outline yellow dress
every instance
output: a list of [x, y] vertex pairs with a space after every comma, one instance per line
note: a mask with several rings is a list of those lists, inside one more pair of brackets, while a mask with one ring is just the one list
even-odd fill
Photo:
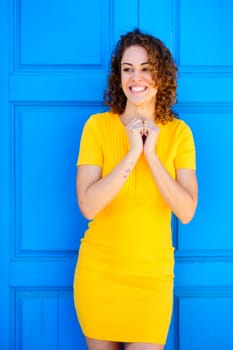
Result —
[[[132, 342], [165, 343], [171, 318], [173, 298], [173, 285], [174, 251], [171, 234], [171, 211], [161, 196], [144, 157], [142, 155], [117, 196], [90, 222], [81, 243], [74, 279], [74, 300], [78, 318], [83, 332], [88, 337], [98, 339], [123, 342]], [[77, 165], [96, 165], [102, 167], [102, 176], [107, 175], [122, 159], [128, 151], [128, 142], [124, 126], [121, 122], [119, 116], [110, 112], [91, 115], [86, 123], [82, 135]], [[195, 150], [192, 134], [188, 126], [181, 120], [175, 119], [165, 125], [159, 124], [160, 132], [156, 148], [156, 152], [170, 175], [175, 178], [175, 168], [190, 168], [195, 169]]]

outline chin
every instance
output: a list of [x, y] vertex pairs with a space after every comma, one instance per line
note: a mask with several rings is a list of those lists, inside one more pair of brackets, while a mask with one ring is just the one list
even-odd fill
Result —
[[155, 99], [134, 99], [130, 98], [129, 97], [128, 102], [131, 104], [137, 107], [152, 106], [156, 105], [155, 104]]

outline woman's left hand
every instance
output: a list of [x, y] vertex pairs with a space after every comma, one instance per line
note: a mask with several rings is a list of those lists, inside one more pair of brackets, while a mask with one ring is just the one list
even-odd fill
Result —
[[159, 128], [152, 120], [145, 120], [144, 123], [144, 134], [146, 137], [146, 139], [144, 145], [144, 154], [147, 155], [153, 154], [155, 153], [155, 149], [157, 142], [160, 129]]

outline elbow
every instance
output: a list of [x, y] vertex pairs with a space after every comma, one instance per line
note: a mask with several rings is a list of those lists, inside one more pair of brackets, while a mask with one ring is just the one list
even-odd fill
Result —
[[81, 211], [82, 213], [85, 218], [90, 221], [91, 220], [94, 218], [94, 215], [93, 215], [89, 212], [82, 210]]
[[82, 202], [78, 200], [78, 205], [81, 212], [84, 217], [88, 220], [92, 220], [94, 218], [95, 214]]
[[192, 206], [193, 207], [183, 211], [181, 215], [179, 215], [179, 220], [180, 220], [182, 224], [187, 224], [191, 222], [195, 214], [196, 210], [197, 203], [196, 205], [196, 203]]
[[180, 220], [182, 224], [187, 224], [191, 222], [194, 215], [190, 216], [186, 215], [186, 216], [179, 217], [179, 221]]

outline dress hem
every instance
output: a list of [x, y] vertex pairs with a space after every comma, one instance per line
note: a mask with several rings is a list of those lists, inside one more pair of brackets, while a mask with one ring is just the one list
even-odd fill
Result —
[[101, 336], [87, 335], [86, 332], [83, 332], [84, 336], [88, 338], [97, 340], [102, 341], [116, 342], [123, 343], [144, 343], [153, 344], [157, 344], [165, 346], [166, 345], [166, 341], [159, 339], [151, 339], [145, 338], [147, 339], [142, 338], [138, 339], [139, 338], [135, 339], [135, 337], [119, 337]]

